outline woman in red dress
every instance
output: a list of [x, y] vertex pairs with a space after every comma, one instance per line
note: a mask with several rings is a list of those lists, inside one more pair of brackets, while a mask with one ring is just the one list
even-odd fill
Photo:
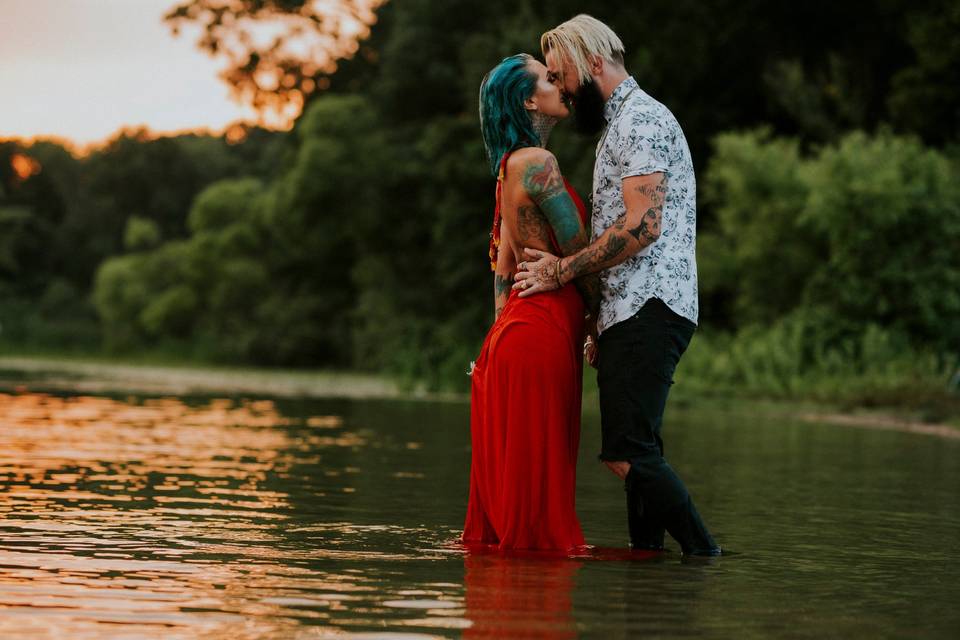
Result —
[[585, 544], [575, 509], [575, 478], [579, 438], [585, 298], [592, 309], [597, 293], [596, 278], [565, 286], [549, 293], [520, 299], [511, 287], [525, 247], [569, 256], [588, 244], [585, 207], [561, 174], [554, 156], [544, 148], [554, 123], [570, 114], [555, 78], [549, 77], [546, 67], [527, 54], [506, 58], [483, 79], [480, 96], [481, 127], [492, 170], [497, 177], [496, 204], [490, 250], [494, 281], [495, 319], [472, 370], [471, 461], [470, 490], [463, 541], [511, 549], [570, 551]]

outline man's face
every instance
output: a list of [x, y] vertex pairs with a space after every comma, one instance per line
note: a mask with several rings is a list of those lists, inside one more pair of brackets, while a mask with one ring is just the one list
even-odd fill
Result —
[[579, 82], [579, 76], [573, 63], [565, 56], [561, 56], [557, 50], [551, 49], [545, 56], [548, 80], [559, 87], [564, 101], [573, 110], [575, 130], [587, 135], [593, 135], [601, 131], [606, 123], [604, 116], [604, 100], [593, 78], [584, 83]]
[[545, 57], [548, 73], [548, 80], [558, 86], [564, 97], [568, 99], [575, 95], [579, 88], [579, 82], [578, 75], [574, 66], [568, 58], [564, 57], [562, 58], [554, 48], [548, 52]]

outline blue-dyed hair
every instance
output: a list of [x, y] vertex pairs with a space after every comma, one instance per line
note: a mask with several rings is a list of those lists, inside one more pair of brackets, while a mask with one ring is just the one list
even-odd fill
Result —
[[527, 54], [517, 54], [504, 59], [487, 74], [481, 82], [479, 104], [481, 130], [488, 159], [494, 177], [498, 174], [500, 160], [504, 153], [521, 147], [537, 145], [539, 139], [533, 128], [532, 120], [523, 103], [534, 94], [538, 77], [526, 67], [533, 58]]

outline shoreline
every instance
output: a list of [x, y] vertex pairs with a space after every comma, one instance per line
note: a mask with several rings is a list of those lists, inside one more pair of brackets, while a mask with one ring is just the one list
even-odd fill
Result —
[[460, 395], [428, 392], [420, 388], [408, 388], [385, 376], [344, 371], [292, 370], [188, 364], [184, 365], [105, 361], [83, 358], [28, 356], [0, 356], [0, 388], [10, 389], [33, 388], [38, 390], [65, 391], [84, 393], [118, 393], [175, 395], [248, 394], [292, 398], [402, 399], [439, 401], [460, 399]]
[[810, 412], [812, 413], [802, 413], [797, 416], [801, 421], [834, 424], [847, 427], [864, 428], [873, 430], [892, 431], [933, 436], [951, 439], [960, 439], [960, 427], [954, 426], [948, 423], [927, 423], [903, 419], [889, 414], [855, 414]]
[[[122, 362], [83, 357], [0, 355], [0, 392], [20, 392], [24, 391], [110, 394], [207, 396], [217, 394], [266, 396], [284, 398], [374, 400], [404, 400], [438, 402], [469, 402], [469, 393], [431, 392], [419, 387], [410, 388], [386, 376], [345, 371], [271, 369], [242, 366], [237, 367], [196, 364], [159, 364], [131, 361]], [[899, 431], [960, 440], [960, 421], [928, 422], [911, 415], [908, 410], [886, 409], [843, 408], [827, 403], [814, 403], [797, 400], [756, 399], [765, 413], [810, 422], [828, 423], [848, 427]], [[684, 394], [680, 406], [687, 405], [692, 400], [716, 403], [725, 410], [737, 410], [726, 401]], [[584, 399], [595, 398], [596, 390], [587, 388]]]

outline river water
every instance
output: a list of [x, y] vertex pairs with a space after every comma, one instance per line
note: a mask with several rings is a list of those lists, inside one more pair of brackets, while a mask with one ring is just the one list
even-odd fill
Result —
[[812, 423], [753, 414], [748, 404], [735, 412], [688, 405], [670, 407], [665, 428], [668, 458], [685, 479], [716, 539], [737, 554], [707, 562], [684, 563], [676, 549], [652, 558], [615, 552], [626, 545], [624, 495], [617, 480], [595, 462], [600, 417], [589, 409], [584, 417], [577, 506], [588, 542], [605, 550], [570, 559], [467, 554], [455, 543], [464, 514], [469, 462], [469, 408], [466, 404], [386, 401], [165, 398], [51, 395], [20, 390], [0, 393], [0, 638], [400, 638], [479, 637], [960, 638], [960, 438]]

